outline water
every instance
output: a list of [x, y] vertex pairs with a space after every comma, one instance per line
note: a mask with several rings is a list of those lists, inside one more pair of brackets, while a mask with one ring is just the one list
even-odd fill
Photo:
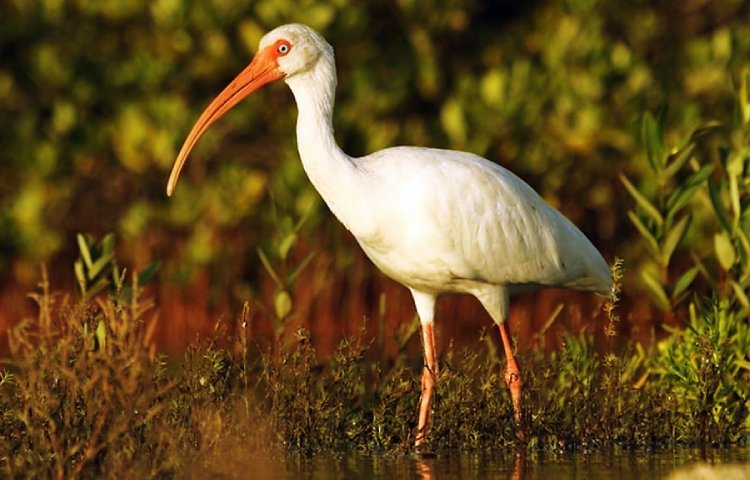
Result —
[[[255, 470], [255, 478], [281, 478], [333, 480], [346, 479], [386, 479], [391, 478], [429, 480], [487, 479], [534, 480], [618, 480], [663, 479], [678, 471], [682, 472], [698, 465], [709, 465], [720, 470], [711, 476], [686, 476], [679, 479], [695, 479], [750, 480], [750, 447], [731, 449], [680, 449], [675, 451], [653, 452], [637, 452], [621, 451], [606, 453], [529, 453], [522, 456], [511, 453], [444, 453], [431, 458], [418, 458], [406, 456], [377, 456], [354, 454], [347, 454], [335, 457], [320, 456], [309, 459], [299, 458], [285, 459], [281, 465], [268, 463], [265, 468]], [[732, 476], [720, 469], [743, 464]]]

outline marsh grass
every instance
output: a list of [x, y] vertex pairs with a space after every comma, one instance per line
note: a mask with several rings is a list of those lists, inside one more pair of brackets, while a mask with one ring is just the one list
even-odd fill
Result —
[[[419, 396], [419, 359], [402, 354], [386, 359], [364, 329], [341, 342], [332, 356], [320, 362], [309, 334], [302, 328], [284, 351], [265, 350], [246, 334], [247, 307], [237, 322], [219, 323], [212, 338], [200, 340], [179, 360], [158, 355], [151, 337], [156, 314], [138, 289], [136, 278], [127, 304], [117, 294], [77, 300], [53, 293], [46, 279], [33, 297], [38, 305], [38, 317], [21, 322], [10, 334], [11, 356], [0, 379], [0, 471], [3, 477], [82, 477], [197, 478], [266, 469], [269, 473], [292, 456], [354, 452], [404, 454], [410, 451]], [[750, 335], [746, 323], [733, 316], [724, 301], [702, 303], [692, 312], [691, 323], [651, 350], [635, 344], [623, 352], [598, 353], [590, 333], [567, 337], [560, 350], [547, 354], [540, 349], [521, 354], [525, 368], [527, 448], [540, 451], [666, 448], [682, 444], [723, 445], [747, 442]], [[460, 348], [450, 345], [442, 358], [430, 442], [435, 451], [455, 449], [482, 451], [507, 448], [517, 443], [510, 398], [501, 375], [505, 360], [499, 357], [492, 338], [483, 334], [475, 344]]]
[[[168, 457], [159, 438], [147, 435], [161, 420], [166, 406], [162, 400], [171, 386], [157, 375], [159, 371], [154, 347], [150, 339], [153, 325], [142, 316], [149, 307], [134, 300], [129, 306], [111, 301], [76, 302], [50, 292], [45, 273], [39, 293], [32, 295], [39, 308], [38, 318], [21, 322], [9, 335], [12, 379], [3, 390], [3, 468], [7, 474], [22, 472], [33, 477], [50, 476], [61, 478], [92, 475], [102, 471], [116, 471], [131, 463], [134, 458], [148, 451], [154, 460]], [[169, 462], [154, 462], [154, 468], [170, 470]]]

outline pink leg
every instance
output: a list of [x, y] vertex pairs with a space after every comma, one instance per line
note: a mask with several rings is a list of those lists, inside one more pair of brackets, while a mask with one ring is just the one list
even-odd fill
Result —
[[415, 447], [420, 447], [425, 441], [428, 428], [431, 407], [438, 369], [435, 352], [434, 328], [432, 323], [426, 323], [422, 325], [423, 346], [424, 352], [424, 366], [421, 381], [421, 393], [417, 431], [415, 443]]
[[514, 356], [510, 339], [510, 335], [506, 322], [499, 323], [499, 328], [506, 357], [507, 363], [505, 374], [505, 379], [510, 390], [513, 406], [515, 419], [518, 430], [518, 438], [522, 440], [525, 436], [522, 424], [522, 415], [523, 411], [522, 398], [522, 379], [520, 370]]

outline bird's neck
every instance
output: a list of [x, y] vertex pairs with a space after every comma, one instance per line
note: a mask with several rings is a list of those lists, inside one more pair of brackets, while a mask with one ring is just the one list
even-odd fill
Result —
[[287, 78], [286, 82], [294, 94], [298, 109], [298, 117], [296, 130], [299, 154], [305, 171], [313, 185], [331, 210], [345, 226], [352, 230], [356, 208], [352, 203], [362, 177], [354, 161], [341, 150], [335, 141], [332, 123], [336, 78], [335, 66], [332, 59], [321, 58], [312, 69], [302, 74]]

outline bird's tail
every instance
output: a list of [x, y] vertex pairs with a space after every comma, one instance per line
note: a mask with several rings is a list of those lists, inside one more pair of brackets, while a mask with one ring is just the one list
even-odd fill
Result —
[[588, 256], [584, 260], [585, 271], [583, 275], [568, 282], [564, 286], [567, 288], [584, 291], [591, 291], [608, 298], [612, 296], [614, 283], [612, 273], [609, 266], [600, 254], [599, 256], [598, 251], [596, 256]]

